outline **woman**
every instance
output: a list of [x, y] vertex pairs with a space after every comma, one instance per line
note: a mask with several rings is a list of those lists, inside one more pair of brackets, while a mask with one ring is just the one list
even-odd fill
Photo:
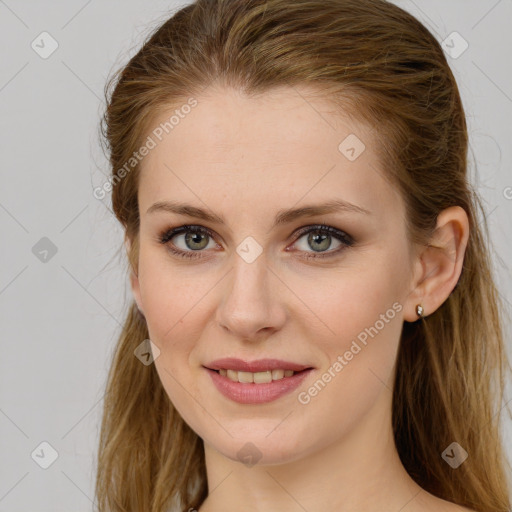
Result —
[[447, 511], [509, 511], [510, 503], [499, 431], [506, 361], [498, 296], [490, 268], [485, 220], [478, 218], [480, 203], [467, 178], [467, 127], [458, 88], [439, 43], [415, 17], [383, 0], [197, 0], [160, 26], [137, 53], [109, 82], [103, 132], [110, 152], [113, 211], [124, 228], [134, 301], [126, 319], [109, 376], [100, 442], [97, 490], [100, 511], [228, 510]]

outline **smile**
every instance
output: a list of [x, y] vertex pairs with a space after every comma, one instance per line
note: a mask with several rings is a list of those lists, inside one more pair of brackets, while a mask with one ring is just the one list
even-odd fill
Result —
[[255, 373], [222, 369], [216, 370], [204, 368], [210, 376], [217, 390], [225, 397], [235, 402], [242, 404], [260, 404], [273, 401], [295, 390], [308, 376], [314, 369], [310, 368], [299, 371], [274, 369], [276, 370]]

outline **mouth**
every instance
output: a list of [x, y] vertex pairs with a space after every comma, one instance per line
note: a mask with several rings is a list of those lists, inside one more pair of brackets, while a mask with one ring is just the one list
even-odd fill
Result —
[[[209, 374], [214, 387], [226, 398], [240, 404], [262, 404], [271, 402], [291, 393], [295, 390], [316, 370], [310, 366], [294, 365], [295, 370], [289, 368], [293, 363], [281, 364], [275, 360], [264, 360], [273, 361], [266, 370], [254, 372], [224, 367], [235, 364], [240, 368], [240, 359], [234, 364], [232, 360], [229, 364], [221, 363], [218, 368], [211, 368], [203, 366], [204, 370]], [[263, 362], [259, 361], [251, 364], [246, 363], [244, 367], [251, 366], [262, 366]], [[288, 366], [288, 368], [281, 367]]]
[[231, 381], [246, 384], [254, 383], [257, 384], [267, 384], [276, 381], [289, 378], [295, 375], [300, 374], [312, 369], [312, 367], [310, 367], [297, 371], [285, 369], [276, 369], [258, 372], [239, 371], [225, 368], [216, 369], [206, 368], [209, 370], [216, 373], [221, 376], [225, 377]]

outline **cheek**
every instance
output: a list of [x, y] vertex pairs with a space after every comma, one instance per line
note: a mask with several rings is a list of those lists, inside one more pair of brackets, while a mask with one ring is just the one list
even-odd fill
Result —
[[141, 250], [139, 264], [139, 282], [142, 302], [150, 339], [159, 347], [161, 353], [154, 363], [160, 379], [168, 397], [186, 421], [194, 421], [187, 416], [191, 412], [190, 403], [190, 395], [196, 396], [198, 391], [196, 387], [196, 374], [190, 372], [190, 355], [193, 351], [202, 330], [201, 315], [203, 305], [201, 298], [209, 287], [198, 286], [203, 282], [200, 278], [191, 276], [186, 272], [180, 272], [179, 266], [173, 266], [160, 254], [145, 253]]
[[[392, 375], [397, 353], [402, 326], [401, 286], [399, 265], [392, 266], [391, 261], [400, 261], [397, 254], [394, 258], [382, 253], [379, 258], [372, 258], [372, 264], [330, 272], [313, 281], [309, 277], [301, 280], [301, 286], [293, 288], [316, 316], [303, 310], [302, 317], [306, 314], [310, 321], [302, 325], [304, 338], [310, 340], [323, 355], [319, 378], [327, 382], [325, 389], [321, 383], [317, 387], [322, 390], [318, 399], [312, 389], [311, 401], [317, 403], [313, 407], [321, 408], [327, 404], [344, 402], [354, 410], [361, 407], [361, 412], [369, 406], [384, 386], [392, 387]], [[294, 314], [301, 319], [298, 311]]]
[[[382, 315], [386, 326], [397, 316], [400, 305], [395, 304], [401, 300], [402, 295], [398, 272], [386, 263], [385, 255], [379, 258], [372, 258], [372, 262], [363, 266], [329, 270], [324, 273], [316, 272], [315, 276], [305, 274], [299, 279], [295, 278], [294, 291], [306, 308], [297, 319], [305, 315], [313, 321], [310, 325], [314, 326], [320, 336], [316, 338], [329, 346], [353, 339], [380, 320]], [[381, 322], [376, 326], [383, 331]]]
[[188, 270], [170, 262], [164, 250], [160, 248], [156, 249], [141, 247], [139, 263], [139, 282], [141, 298], [149, 331], [156, 341], [162, 343], [175, 337], [184, 325], [189, 324], [189, 317], [195, 313], [194, 305], [200, 306], [201, 297], [209, 287], [202, 278], [194, 275]]
[[197, 353], [199, 349], [199, 342], [204, 336], [204, 332], [212, 315], [211, 293], [219, 282], [219, 274], [206, 266], [180, 265], [171, 261], [164, 251], [141, 247], [139, 263], [139, 282], [142, 302], [150, 339], [159, 347], [161, 353], [154, 363], [168, 395], [178, 408], [189, 406], [190, 394], [197, 395], [197, 378], [203, 371]]
[[299, 390], [300, 411], [304, 420], [304, 437], [314, 439], [317, 429], [325, 429], [325, 417], [330, 419], [330, 429], [324, 435], [331, 440], [348, 431], [371, 409], [383, 393], [387, 395], [393, 386], [393, 374], [402, 326], [402, 308], [398, 286], [391, 273], [384, 273], [385, 265], [369, 268], [363, 273], [351, 272], [330, 280], [328, 299], [317, 292], [308, 296], [308, 304], [329, 328], [322, 325], [318, 328], [311, 329], [305, 334], [325, 356], [316, 380]]

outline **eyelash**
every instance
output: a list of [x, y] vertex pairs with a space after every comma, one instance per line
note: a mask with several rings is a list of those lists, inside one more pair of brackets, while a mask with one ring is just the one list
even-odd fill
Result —
[[[321, 233], [327, 233], [333, 236], [343, 244], [340, 248], [323, 253], [307, 253], [301, 257], [307, 259], [321, 259], [333, 257], [354, 244], [353, 238], [346, 233], [330, 226], [322, 224], [307, 226], [298, 230], [297, 237], [295, 243], [306, 234], [317, 231]], [[194, 259], [201, 258], [203, 250], [191, 251], [185, 251], [178, 249], [172, 244], [169, 245], [169, 241], [176, 235], [189, 232], [204, 234], [215, 240], [213, 232], [205, 227], [196, 225], [184, 225], [161, 232], [158, 236], [158, 242], [164, 245], [168, 245], [168, 250], [175, 255], [184, 259]]]

